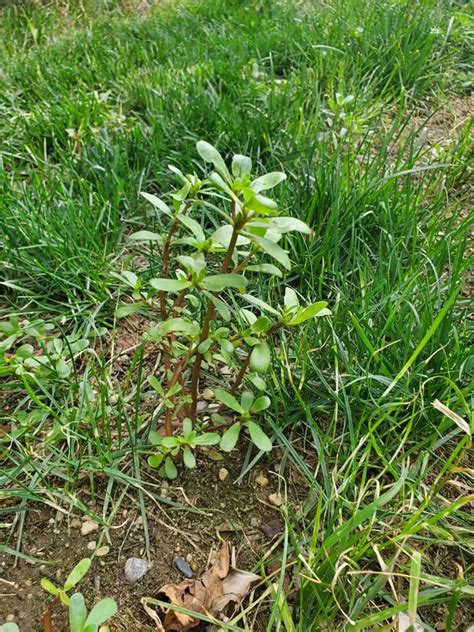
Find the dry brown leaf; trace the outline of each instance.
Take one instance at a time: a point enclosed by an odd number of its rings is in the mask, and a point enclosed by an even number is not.
[[[233,569],[229,574],[230,562],[230,551],[228,543],[224,541],[213,565],[198,578],[193,580],[184,580],[178,584],[168,584],[160,588],[157,594],[157,599],[161,601],[169,601],[171,605],[207,615],[218,616],[232,603],[234,607],[238,606],[248,593],[252,584],[260,579],[260,576],[244,571]],[[165,631],[175,631],[184,632],[199,625],[200,620],[196,618],[168,608],[160,624]],[[156,622],[156,613],[150,614],[148,604],[157,604],[156,600],[144,598],[142,602],[148,615]]]

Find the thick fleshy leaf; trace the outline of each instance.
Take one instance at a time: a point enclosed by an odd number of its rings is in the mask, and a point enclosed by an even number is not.
[[[171,318],[167,320],[162,322],[158,327],[162,335],[165,335],[169,333],[182,333],[192,337],[197,335],[200,331],[199,325],[194,321],[184,318]]]
[[[255,320],[252,324],[250,329],[253,334],[259,334],[267,331],[272,327],[272,323],[269,318],[265,316],[261,316]]]
[[[251,172],[252,163],[250,158],[246,156],[239,154],[233,155],[232,166],[232,172],[235,177],[243,177]]]
[[[173,448],[179,446],[180,444],[178,437],[172,436],[164,436],[161,441],[161,445],[166,448]]]
[[[286,310],[291,311],[296,311],[299,307],[300,303],[296,292],[290,287],[286,287],[285,291],[284,300],[284,305]]]
[[[111,598],[105,598],[100,601],[93,607],[86,620],[86,626],[98,626],[106,621],[116,614],[117,610],[117,605],[115,601]]]
[[[164,466],[164,470],[165,474],[169,479],[173,480],[178,477],[178,472],[175,465],[173,461],[170,457],[166,457]]]
[[[150,385],[160,396],[164,397],[165,393],[163,387],[158,379],[154,375],[150,375],[147,377],[147,381]]]
[[[274,217],[270,220],[273,228],[275,230],[282,233],[293,232],[299,232],[305,234],[311,235],[313,232],[311,228],[304,222],[296,218],[290,217],[278,216],[280,217]]]
[[[147,460],[150,467],[155,468],[159,468],[163,463],[164,455],[162,454],[153,454],[155,455],[150,455]]]
[[[232,180],[229,172],[222,157],[216,148],[207,142],[205,141],[199,141],[196,145],[197,150],[199,154],[204,161],[212,163],[217,172],[228,182]]]
[[[136,288],[139,280],[137,275],[130,271],[124,270],[120,273],[114,272],[110,272],[110,275],[125,283],[134,289]]]
[[[142,230],[134,233],[128,236],[128,239],[132,241],[142,241],[155,242],[159,242],[163,241],[162,235],[146,230]]]
[[[260,392],[266,391],[267,385],[265,381],[259,374],[255,373],[251,373],[247,376],[249,380]]]
[[[271,354],[270,349],[266,341],[262,341],[253,347],[251,354],[249,365],[251,370],[259,373],[263,373],[267,371],[270,365],[271,361]]]
[[[197,221],[187,215],[181,213],[176,216],[179,221],[191,232],[198,242],[203,242],[206,238],[201,226]]]
[[[280,316],[280,312],[265,302],[258,298],[248,294],[244,294],[242,297],[250,303],[260,308],[264,311],[266,311],[277,316]]]
[[[155,207],[168,216],[172,216],[172,213],[168,206],[160,199],[156,196],[145,192],[141,192],[141,195]]]
[[[42,578],[40,584],[43,589],[44,590],[50,594],[54,596],[58,595],[60,591],[60,589],[52,583],[49,579],[45,578]]]
[[[69,606],[69,614],[70,632],[82,632],[84,624],[86,620],[87,616],[87,612],[83,595],[80,593],[76,593],[71,596]]]
[[[286,251],[281,248],[278,244],[266,238],[260,237],[254,235],[253,240],[268,254],[282,265],[285,269],[290,270],[291,268],[291,262],[288,255]]]
[[[215,296],[211,292],[204,291],[205,296],[213,303],[216,309],[223,319],[224,321],[229,322],[231,318],[231,312],[229,308],[225,302],[221,299]]]
[[[249,431],[252,442],[256,445],[258,449],[264,452],[268,452],[272,450],[272,443],[268,436],[263,432],[259,425],[251,420],[247,421],[247,427]]]
[[[245,270],[248,271],[270,274],[278,277],[282,277],[282,273],[279,268],[278,268],[272,264],[265,263],[261,264],[254,264],[246,266]]]
[[[84,558],[75,566],[68,576],[65,582],[64,586],[64,590],[69,591],[73,587],[79,583],[79,582],[84,576],[88,571],[91,565],[92,560],[89,558]]]
[[[141,309],[146,309],[148,305],[141,303],[133,303],[127,304],[123,303],[116,309],[115,314],[115,318],[119,319],[123,318],[131,314],[135,313]]]
[[[261,191],[267,190],[273,188],[286,179],[286,175],[282,172],[273,172],[262,175],[258,178],[252,182],[251,186],[252,190],[258,193]]]
[[[220,439],[220,435],[217,433],[208,432],[210,433],[204,433],[197,436],[195,440],[195,444],[200,446],[215,445],[219,443]]]
[[[226,406],[231,409],[240,414],[243,414],[245,411],[235,398],[235,397],[222,388],[217,387],[214,392],[217,399]]]
[[[302,323],[308,320],[321,314],[324,309],[325,311],[325,316],[330,314],[329,310],[325,310],[327,304],[328,303],[324,301],[320,301],[300,310],[296,313],[295,317],[285,324],[292,325],[297,325]]]
[[[193,469],[196,465],[196,460],[194,455],[190,448],[186,446],[183,451],[183,457],[184,465],[189,469]]]
[[[173,279],[161,278],[155,278],[150,280],[150,285],[155,289],[159,291],[170,292],[178,292],[191,286],[191,282],[186,280]]]
[[[254,413],[258,413],[263,411],[267,409],[271,405],[271,401],[269,397],[267,396],[261,396],[256,400],[251,408],[251,412]]]
[[[253,393],[250,391],[246,390],[242,393],[241,400],[241,404],[242,408],[246,411],[249,411],[253,403],[255,398]]]
[[[204,278],[201,282],[202,287],[212,292],[220,292],[227,288],[233,288],[241,290],[244,290],[247,284],[247,280],[243,275],[228,273],[230,274],[222,274],[212,275]]]
[[[220,443],[220,447],[222,451],[229,452],[234,449],[238,441],[241,428],[241,423],[236,421],[231,427],[226,430],[221,439]]]
[[[190,274],[193,273],[196,275],[198,275],[205,269],[206,265],[205,259],[203,253],[198,253],[194,256],[182,255],[175,258]]]

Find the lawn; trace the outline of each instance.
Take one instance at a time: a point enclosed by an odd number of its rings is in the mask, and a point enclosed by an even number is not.
[[[229,546],[231,577],[237,567],[258,576],[227,609],[202,609],[194,629],[236,631],[468,630],[474,621],[473,589],[472,330],[472,107],[474,19],[470,3],[462,0],[61,0],[0,4],[0,630],[67,630],[67,618],[81,598],[62,605],[50,593],[82,558],[93,560],[78,586],[89,609],[102,598],[114,598],[110,630],[188,630],[178,604],[175,629],[164,619],[161,586],[215,572]],[[251,157],[253,178],[274,172],[287,174],[269,193],[296,232],[281,231],[279,242],[261,238],[262,225],[279,226],[269,200],[247,201],[261,218],[251,252],[280,273],[217,265],[220,250],[190,243],[217,228],[241,179],[233,172],[234,189],[208,180],[213,160],[201,140],[215,146],[229,167],[235,154]],[[194,220],[178,220],[168,259],[171,276],[189,247],[209,255],[211,271],[225,273],[229,285],[220,290],[216,278],[190,290],[189,309],[205,320],[205,304],[213,305],[209,336],[227,338],[218,354],[207,356],[206,337],[183,328],[185,301],[163,293],[163,253],[172,222],[165,214],[184,205]],[[178,438],[189,406],[194,433],[222,432],[242,414],[242,431],[235,448],[227,441],[173,451],[160,445],[166,422]],[[242,377],[228,347],[256,318],[263,328],[241,339],[265,352]],[[237,376],[236,397],[251,390],[260,401],[253,425],[223,393]],[[124,566],[134,556],[148,567],[141,581],[125,581]],[[188,362],[178,379],[183,393],[162,389],[185,356]],[[182,323],[163,338],[160,327],[168,312]],[[191,374],[203,360],[194,403],[179,399],[195,391]],[[315,302],[323,311],[295,319],[294,299],[300,312]],[[199,204],[190,199],[190,181],[205,194]],[[284,302],[277,325],[264,326]]]

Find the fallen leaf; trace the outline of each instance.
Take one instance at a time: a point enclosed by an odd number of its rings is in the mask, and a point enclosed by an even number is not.
[[[252,584],[261,579],[259,575],[235,569],[230,570],[230,551],[228,543],[224,541],[212,566],[202,574],[200,578],[192,580],[185,580],[177,584],[167,584],[161,587],[157,594],[157,599],[145,598],[141,600],[147,613],[157,624],[158,630],[184,632],[198,626],[201,621],[192,616],[164,606],[159,602],[168,601],[173,606],[182,609],[216,617],[224,613],[230,604],[235,608],[239,606],[250,590]],[[158,626],[156,612],[150,608],[149,604],[158,605],[165,610],[164,617],[160,618]]]

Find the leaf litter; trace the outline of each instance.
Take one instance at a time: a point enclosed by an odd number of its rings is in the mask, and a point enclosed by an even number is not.
[[[192,629],[200,624],[201,618],[191,615],[189,611],[215,619],[227,616],[238,608],[250,591],[253,584],[261,579],[260,575],[230,567],[230,548],[228,542],[224,540],[214,562],[199,578],[184,580],[177,584],[166,584],[159,589],[155,598],[145,597],[141,600],[146,612],[154,621],[159,631],[176,631],[180,632]],[[158,606],[162,609],[162,616],[158,615],[151,605]]]

